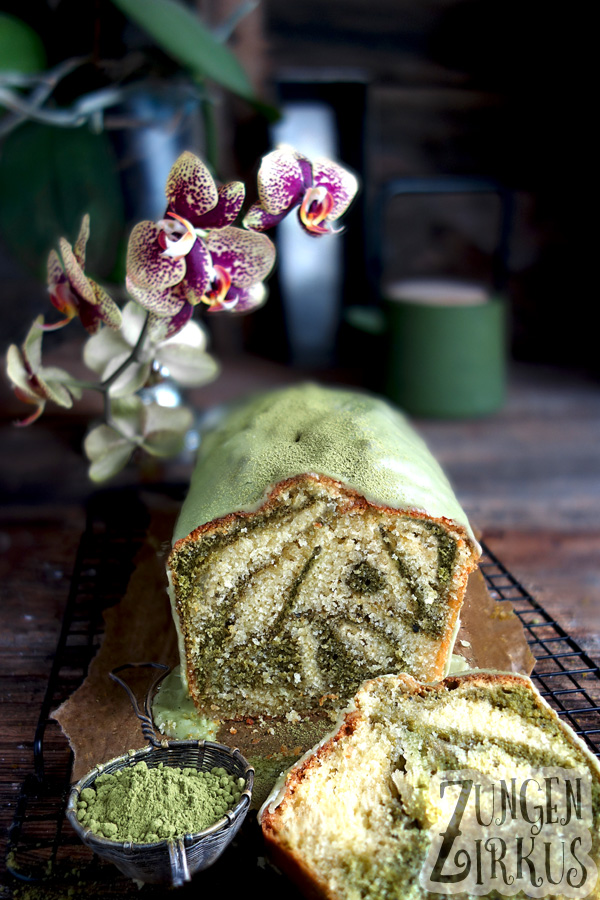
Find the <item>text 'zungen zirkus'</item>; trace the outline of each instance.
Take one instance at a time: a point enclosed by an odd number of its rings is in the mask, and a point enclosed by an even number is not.
[[[465,892],[480,896],[495,891],[506,896],[514,896],[521,891],[529,896],[539,898],[556,895],[572,898],[584,898],[590,895],[598,879],[597,867],[590,854],[592,846],[592,805],[590,776],[582,771],[557,767],[544,767],[526,775],[503,772],[495,779],[476,771],[468,769],[442,773],[432,777],[428,799],[439,811],[435,826],[431,829],[432,845],[420,875],[420,884],[424,889],[440,894],[455,894]]]

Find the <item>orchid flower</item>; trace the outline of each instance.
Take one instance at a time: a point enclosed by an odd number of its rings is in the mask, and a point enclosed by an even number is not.
[[[204,302],[213,311],[245,311],[258,305],[264,293],[260,283],[270,271],[274,262],[275,250],[269,239],[247,241],[247,232],[232,226],[240,211],[245,195],[244,185],[239,182],[231,182],[218,189],[204,163],[190,152],[184,152],[171,169],[166,185],[167,215],[157,223],[146,221],[138,224],[133,230],[128,247],[127,272],[127,287],[132,297],[155,317],[169,320],[167,336],[171,336],[181,329],[191,317],[194,306]]]
[[[275,226],[293,209],[297,207],[300,223],[309,234],[316,236],[333,233],[340,230],[333,227],[333,223],[347,210],[358,189],[358,182],[353,174],[328,159],[320,158],[311,163],[306,157],[288,145],[282,145],[263,158],[258,174],[259,203],[251,206],[243,221],[244,226],[252,231],[262,232]]]
[[[118,329],[121,324],[121,312],[106,291],[84,273],[86,246],[89,236],[89,215],[84,215],[77,241],[73,247],[62,237],[59,243],[61,255],[52,250],[48,256],[47,270],[48,276],[47,280],[51,303],[63,314],[64,318],[52,324],[44,325],[44,330],[55,330],[65,326],[78,315],[86,331],[92,334],[96,333],[104,322],[111,329]]]
[[[15,394],[22,401],[36,406],[36,410],[28,417],[16,424],[23,426],[29,425],[37,419],[44,410],[46,402],[50,400],[65,408],[71,408],[74,399],[81,397],[81,391],[70,382],[71,378],[68,372],[60,368],[42,366],[41,360],[43,317],[37,316],[20,350],[15,344],[10,346],[7,355],[7,374],[12,382]]]
[[[147,314],[140,306],[130,301],[123,310],[123,321],[121,329],[116,332],[104,329],[87,340],[84,350],[84,361],[88,367],[97,373],[104,383],[132,357],[132,350],[138,348],[134,358],[108,388],[111,397],[123,397],[134,393],[145,385],[151,373],[153,363],[168,370],[170,375],[184,387],[196,387],[214,380],[219,372],[217,362],[206,352],[207,336],[205,330],[196,322],[188,322],[176,336],[164,340],[164,328],[157,319],[147,333],[142,345],[138,347]]]
[[[232,226],[209,232],[206,239],[206,245],[212,259],[212,269],[211,282],[202,299],[209,308],[208,313],[223,311],[238,313],[245,313],[260,307],[266,299],[267,291],[262,281],[270,271],[275,259],[275,247],[265,235],[254,234]],[[257,241],[256,237],[264,240]]]
[[[135,450],[139,447],[155,457],[167,457],[175,455],[183,449],[186,434],[193,425],[193,412],[187,407],[163,407],[156,403],[145,404],[137,394],[129,397],[111,401],[110,424],[101,424],[90,431],[84,442],[85,453],[90,461],[89,476],[94,481],[102,481],[112,477],[125,467]]]

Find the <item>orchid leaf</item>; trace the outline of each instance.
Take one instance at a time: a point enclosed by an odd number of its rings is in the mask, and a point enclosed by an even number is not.
[[[39,35],[22,20],[14,16],[3,13],[0,16],[0,69],[4,71],[31,73],[42,71],[46,63],[46,56],[43,43]]]
[[[233,53],[215,38],[194,13],[174,0],[113,0],[114,4],[129,18],[150,35],[165,53],[197,75],[211,79],[247,100],[256,101],[252,87],[242,67]]]
[[[75,240],[84,213],[89,212],[92,224],[92,238],[88,247],[88,267],[95,275],[104,276],[111,271],[120,238],[124,231],[123,201],[117,168],[108,134],[93,134],[85,128],[57,128],[27,121],[3,140],[0,162],[0,231],[4,242],[14,257],[42,278],[46,278],[45,265],[49,247],[62,235]]]

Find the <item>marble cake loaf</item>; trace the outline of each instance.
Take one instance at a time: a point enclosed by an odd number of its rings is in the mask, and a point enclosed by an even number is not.
[[[333,734],[299,760],[263,805],[259,818],[272,860],[300,886],[307,897],[336,900],[419,900],[447,895],[446,885],[438,893],[428,877],[435,861],[444,859],[440,839],[451,837],[452,847],[441,872],[452,873],[461,898],[533,895],[533,873],[538,897],[596,897],[594,867],[600,867],[600,763],[550,707],[524,675],[472,671],[427,686],[406,675],[381,676],[363,684]],[[511,880],[510,886],[489,862],[492,850],[503,861],[502,869]],[[515,883],[519,839],[529,862],[521,862],[522,881]],[[456,808],[459,788],[463,813],[451,836],[450,818]],[[490,789],[495,783],[493,813],[490,817]],[[493,835],[503,836],[505,855]],[[565,892],[555,887],[562,875]],[[484,850],[476,863],[476,844]],[[547,776],[553,780],[549,795]],[[575,856],[564,854],[569,846]]]
[[[236,405],[203,440],[192,482],[177,523],[169,563],[172,602],[179,635],[183,677],[198,709],[213,708],[229,716],[297,712],[328,705],[339,708],[366,678],[392,672],[406,672],[429,682],[443,677],[451,652],[468,575],[476,565],[480,549],[446,478],[424,444],[397,410],[372,395],[309,384],[266,393]]]

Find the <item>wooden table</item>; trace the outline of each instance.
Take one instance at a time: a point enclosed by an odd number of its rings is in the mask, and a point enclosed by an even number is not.
[[[466,421],[417,421],[417,426],[451,478],[461,502],[495,554],[598,663],[600,655],[600,386],[581,376],[519,365],[513,369],[505,408],[490,418]],[[48,413],[30,429],[14,429],[11,420],[23,410],[5,391],[6,413],[0,421],[0,476],[5,497],[0,523],[0,635],[2,712],[0,718],[0,827],[9,826],[20,784],[32,767],[32,741],[58,635],[80,534],[84,523],[83,503],[91,490],[79,448],[88,420],[78,412]],[[249,391],[299,379],[302,374],[260,359],[239,358],[226,363],[220,380],[192,397],[203,408]],[[153,476],[180,482],[188,478],[192,460],[183,458],[153,472],[128,469],[116,482],[125,485]],[[357,373],[339,373],[336,380],[357,382]]]

